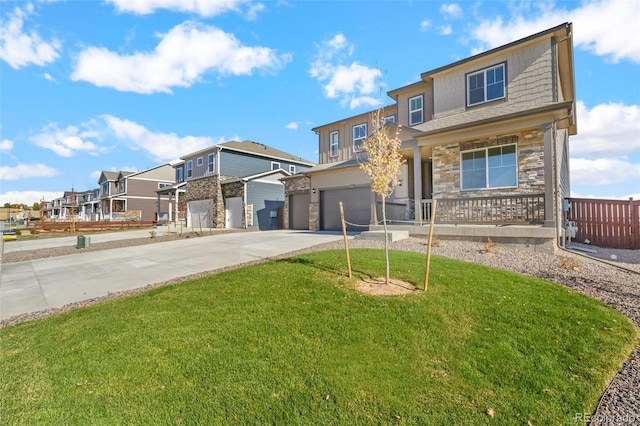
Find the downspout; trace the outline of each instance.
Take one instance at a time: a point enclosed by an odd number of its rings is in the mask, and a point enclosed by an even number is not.
[[[559,201],[559,190],[560,180],[559,171],[557,165],[557,131],[556,126],[558,122],[573,117],[573,107],[569,114],[553,121],[551,126],[553,134],[552,135],[552,164],[555,184],[554,187],[554,214],[557,214]],[[556,239],[561,241],[561,247],[565,249],[565,240],[563,231],[565,222],[564,208],[563,211],[562,218],[557,218],[556,223]],[[571,38],[573,33],[570,30],[567,35],[559,40],[555,44],[556,48],[555,50],[556,62],[558,59],[557,46],[561,43]],[[554,82],[556,78],[554,74]],[[556,102],[557,100],[557,94],[556,96]]]
[[[560,195],[559,191],[560,181],[559,170],[557,166],[558,161],[557,158],[557,122],[573,117],[573,110],[571,113],[563,117],[557,119],[553,121],[551,126],[553,134],[552,135],[552,163],[554,171],[554,182],[555,180],[554,189],[554,214],[557,214],[559,201],[558,199]],[[559,217],[556,221],[556,238],[559,239],[563,235],[562,230],[564,229],[565,221],[565,216],[563,211],[561,221]],[[565,248],[565,239],[564,236],[561,240],[561,247]]]

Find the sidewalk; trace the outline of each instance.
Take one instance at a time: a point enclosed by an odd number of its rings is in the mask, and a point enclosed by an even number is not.
[[[18,241],[10,241],[4,242],[4,253],[27,250],[33,250],[56,247],[69,246],[75,246],[77,243],[77,235],[85,235],[84,233],[71,236],[57,237]],[[91,243],[97,243],[127,239],[144,238],[150,238],[150,231],[155,231],[157,235],[167,235],[167,225],[150,228],[91,234],[86,234],[91,239]],[[180,232],[180,228],[170,227],[170,234],[176,234]],[[190,232],[191,228],[183,228],[182,233],[186,234]],[[208,234],[208,229],[202,233]],[[212,230],[215,236],[216,230]]]
[[[0,320],[18,315],[53,308],[58,308],[71,303],[104,296],[116,292],[129,290],[178,278],[253,261],[265,259],[323,243],[341,240],[343,234],[316,232],[281,230],[283,231],[242,232],[199,237],[125,248],[82,253],[71,255],[2,265],[0,281]],[[149,230],[127,231],[126,237],[135,238],[136,232],[148,237]],[[65,236],[58,244],[75,244],[75,240]],[[103,233],[103,238],[112,238]],[[5,250],[11,243],[4,245]],[[126,236],[118,232],[121,238]]]

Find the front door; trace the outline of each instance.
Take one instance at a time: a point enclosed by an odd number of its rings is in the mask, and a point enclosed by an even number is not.
[[[226,206],[225,213],[225,222],[226,228],[242,228],[243,223],[242,219],[242,215],[243,197],[233,197],[225,199]]]

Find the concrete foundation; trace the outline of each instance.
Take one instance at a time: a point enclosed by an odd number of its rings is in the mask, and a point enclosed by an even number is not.
[[[557,251],[557,245],[555,241],[555,229],[542,226],[512,225],[503,226],[487,225],[459,225],[435,224],[433,236],[442,240],[447,239],[486,242],[490,239],[495,243],[512,246],[520,249],[553,254]],[[430,224],[423,225],[388,225],[388,229],[394,231],[407,231],[411,236],[428,238]],[[372,225],[369,231],[381,231],[383,225]]]
[[[371,231],[365,231],[361,233],[354,238],[361,239],[369,240],[384,241],[385,235],[384,230],[375,230]],[[391,242],[398,241],[409,238],[409,231],[405,230],[389,230],[387,234],[387,241],[391,243]]]

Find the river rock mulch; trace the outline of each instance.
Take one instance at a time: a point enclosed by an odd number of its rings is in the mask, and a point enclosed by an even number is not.
[[[451,240],[435,240],[432,254],[523,273],[556,282],[601,301],[618,310],[627,316],[640,328],[640,252],[628,250],[609,251],[601,248],[595,254],[561,250],[557,255],[553,255],[511,248],[503,245]],[[630,425],[640,424],[640,345],[624,364],[602,396],[595,413],[576,413],[576,423],[588,422],[592,425]],[[103,301],[138,293],[153,288],[203,276],[213,273],[263,262],[255,261],[232,267],[216,270],[151,285],[139,289],[110,294],[103,297],[70,304],[64,307],[26,314],[0,321],[0,328]],[[76,247],[60,247],[56,248],[3,254],[2,263],[15,262],[78,253]],[[153,239],[147,238],[98,243],[82,251],[101,250],[166,241],[182,237],[157,236]],[[426,240],[422,238],[410,238],[389,244],[391,249],[421,252],[426,252]],[[342,248],[344,243],[337,241],[286,254],[275,258],[284,258],[313,251]],[[383,248],[383,242],[357,239],[353,239],[349,241],[350,248]]]

